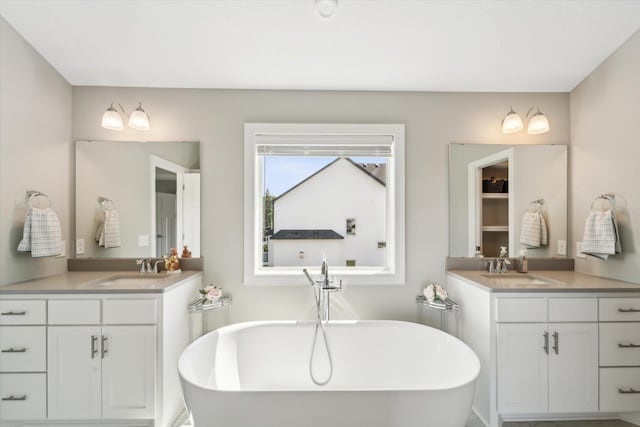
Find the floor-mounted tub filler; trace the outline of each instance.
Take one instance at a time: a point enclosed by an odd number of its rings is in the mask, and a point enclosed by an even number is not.
[[[235,324],[218,329],[194,341],[183,353],[179,361],[179,373],[187,407],[192,416],[195,427],[267,427],[414,427],[464,427],[471,408],[475,381],[480,368],[478,357],[467,345],[454,337],[436,329],[419,324],[396,321],[332,321],[325,324],[327,338],[330,345],[333,364],[330,381],[324,385],[316,385],[309,374],[309,363],[316,324],[312,322],[282,321],[263,321]],[[314,346],[313,369],[321,379],[329,376],[329,361],[324,346]]]

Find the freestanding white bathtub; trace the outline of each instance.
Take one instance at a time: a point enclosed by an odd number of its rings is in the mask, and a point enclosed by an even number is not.
[[[461,341],[436,329],[413,323],[394,321],[330,321],[326,329],[334,366],[332,380],[325,386],[314,385],[309,374],[309,363],[315,322],[270,321],[241,323],[221,328],[198,339],[185,349],[179,360],[179,372],[186,404],[197,427],[464,427],[472,404],[475,380],[479,372],[479,360],[473,351]],[[313,368],[317,376],[324,379],[328,373],[328,361],[320,333]]]

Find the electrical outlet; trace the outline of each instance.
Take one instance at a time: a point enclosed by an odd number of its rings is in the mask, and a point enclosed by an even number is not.
[[[79,255],[84,254],[85,250],[85,242],[83,238],[79,238],[81,239],[76,239],[76,255]]]
[[[557,243],[557,254],[562,256],[566,256],[567,254],[567,244],[566,240],[558,240]]]
[[[582,252],[582,242],[576,242],[576,253],[575,257],[585,259],[586,257],[587,256],[583,253]]]
[[[149,235],[138,235],[138,246],[141,247],[145,247],[149,246]]]

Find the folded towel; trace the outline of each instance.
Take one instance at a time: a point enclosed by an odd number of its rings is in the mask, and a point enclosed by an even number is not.
[[[116,210],[104,210],[104,218],[103,222],[99,224],[96,234],[95,239],[99,246],[106,248],[112,248],[119,247],[121,243],[120,238],[119,216]]]
[[[540,212],[526,212],[523,217],[522,220],[520,243],[529,248],[538,248],[548,244],[548,233],[546,223],[543,216]]]
[[[606,261],[609,255],[613,255],[617,253],[621,253],[621,246],[619,236],[617,221],[613,209],[609,209],[602,211],[591,211],[585,223],[585,227],[583,236],[582,253],[596,257]]]
[[[43,209],[37,208],[31,208],[27,214],[23,232],[23,238],[18,247],[18,251],[27,252],[31,251],[32,257],[37,257],[56,256],[61,254],[61,240],[62,236],[60,224],[56,213],[50,208]]]

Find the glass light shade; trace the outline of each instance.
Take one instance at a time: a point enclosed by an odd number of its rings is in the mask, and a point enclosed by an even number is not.
[[[548,120],[544,114],[538,111],[531,119],[528,125],[527,132],[529,134],[540,134],[548,132],[550,128]]]
[[[103,115],[101,125],[103,128],[111,130],[123,130],[123,123],[122,118],[112,105],[105,111]]]
[[[128,123],[129,127],[136,129],[136,130],[147,131],[150,129],[150,125],[148,116],[142,108],[140,103],[138,108],[134,111],[130,115]]]
[[[324,18],[328,18],[332,16],[337,8],[338,4],[337,0],[315,0],[315,5],[318,12],[320,16]]]
[[[523,123],[521,118],[512,108],[504,119],[502,123],[502,132],[506,134],[517,132],[523,129]]]

